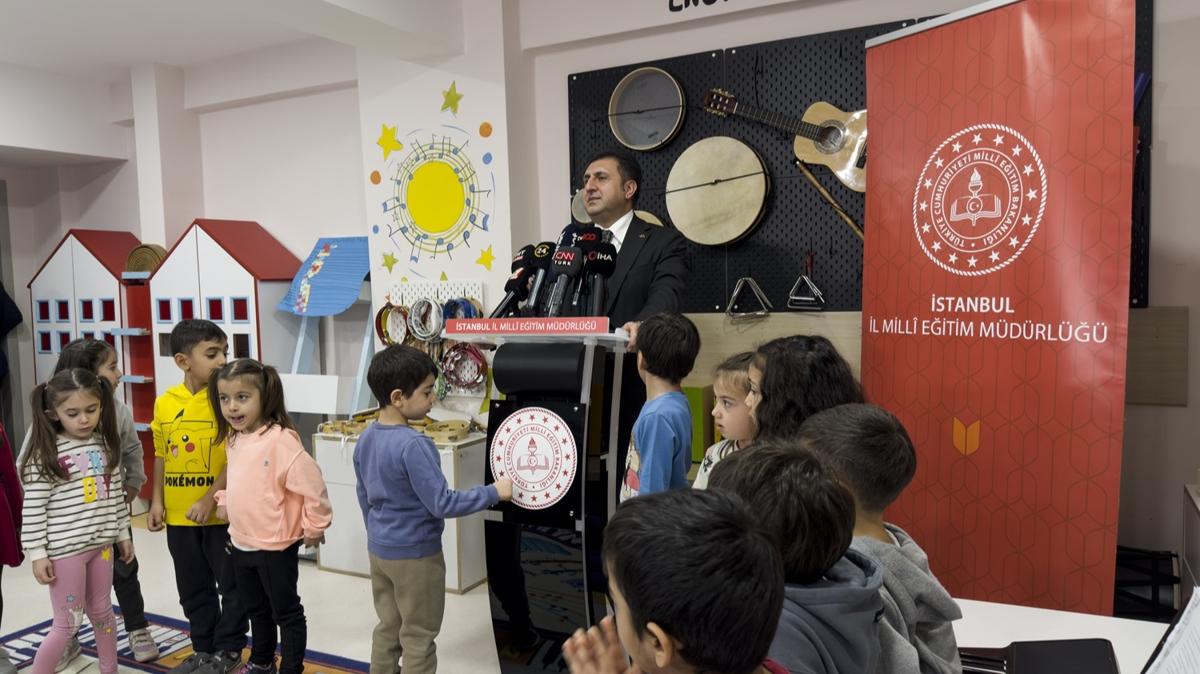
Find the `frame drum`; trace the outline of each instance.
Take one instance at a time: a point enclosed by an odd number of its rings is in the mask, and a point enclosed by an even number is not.
[[[715,136],[697,141],[682,153],[671,168],[665,191],[666,206],[672,223],[688,240],[705,245],[723,245],[739,240],[751,232],[762,215],[770,182],[765,166],[755,151],[740,140],[724,136]]]
[[[631,150],[648,151],[660,148],[671,140],[682,126],[685,109],[683,91],[676,79],[661,68],[644,67],[634,70],[621,79],[611,94],[608,112],[609,124],[613,134],[620,143]]]

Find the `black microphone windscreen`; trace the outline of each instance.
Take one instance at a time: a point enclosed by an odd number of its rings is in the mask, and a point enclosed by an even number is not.
[[[588,257],[588,273],[597,274],[604,277],[610,277],[615,269],[617,253],[616,248],[610,243],[601,243],[597,247]]]
[[[505,292],[515,294],[518,300],[523,300],[527,297],[529,288],[528,289],[529,267],[522,267],[514,272],[508,279],[504,287]]]
[[[533,257],[534,248],[534,244],[527,244],[514,254],[510,270],[514,272],[520,268],[526,267],[530,265]]]
[[[531,262],[531,266],[535,269],[548,269],[550,266],[555,245],[553,242],[545,241],[533,247]]]

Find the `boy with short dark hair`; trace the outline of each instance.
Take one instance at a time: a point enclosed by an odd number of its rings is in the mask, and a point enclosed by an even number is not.
[[[374,355],[367,373],[368,385],[380,404],[379,420],[362,431],[353,454],[358,501],[366,524],[373,599],[379,622],[373,633],[370,674],[398,674],[402,655],[404,674],[432,674],[437,668],[435,639],[442,625],[445,597],[445,565],[441,544],[445,518],[469,515],[511,498],[512,484],[508,477],[461,492],[450,489],[442,472],[438,452],[431,439],[408,426],[410,421],[423,419],[432,407],[437,367],[427,354],[409,346],[393,345]]]
[[[227,522],[216,517],[215,493],[226,486],[225,442],[214,442],[218,425],[207,393],[210,375],[226,363],[227,337],[220,327],[208,320],[192,319],[179,322],[171,332],[169,343],[176,365],[184,372],[184,382],[171,388],[156,400],[151,426],[155,449],[153,496],[148,518],[149,531],[167,530],[167,542],[174,566],[181,607],[189,622],[194,653],[170,671],[174,674],[227,674],[242,666],[241,653],[247,642],[247,617],[235,590],[232,567],[229,560]]]
[[[881,569],[870,558],[849,548],[854,524],[854,497],[814,455],[795,447],[773,444],[758,444],[728,457],[713,468],[708,489],[729,491],[745,499],[759,524],[769,533],[783,557],[786,585],[782,613],[769,655],[795,674],[852,674],[875,672],[879,657],[879,628]]]
[[[637,339],[637,356],[638,372],[646,387],[647,399],[635,421],[631,435],[620,499],[624,501],[639,495],[687,487],[687,475],[691,465],[691,422],[690,409],[686,396],[682,393],[680,383],[691,371],[700,347],[700,337],[694,324],[681,314],[661,313],[650,317],[641,323]]]
[[[605,529],[602,555],[615,614],[586,632],[579,630],[562,648],[572,673],[625,674],[625,652],[632,658],[636,670],[647,674],[670,673],[743,674],[786,674],[786,670],[765,659],[779,619],[783,596],[783,564],[776,546],[741,499],[728,492],[712,490],[675,490],[638,497],[620,505]]]
[[[902,528],[884,521],[883,513],[911,481],[916,471],[916,456],[912,441],[899,420],[884,409],[868,404],[845,404],[819,413],[806,420],[800,431],[800,442],[829,463],[849,488],[857,504],[852,548],[878,560],[883,569],[884,624],[880,631],[882,656],[880,672],[915,672],[945,674],[962,672],[952,621],[962,618],[960,608],[931,572],[925,552]]]

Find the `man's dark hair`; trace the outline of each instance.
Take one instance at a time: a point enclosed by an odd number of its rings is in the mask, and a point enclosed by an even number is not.
[[[772,340],[757,348],[754,365],[761,373],[761,398],[753,414],[759,425],[759,439],[766,440],[794,441],[804,420],[817,412],[842,404],[864,402],[862,391],[849,366],[829,340],[823,336],[795,335]]]
[[[846,404],[826,410],[812,416],[801,426],[799,438],[802,445],[826,461],[849,487],[863,511],[880,514],[901,494],[914,477],[917,465],[915,449],[908,433],[900,421],[885,409],[870,404]]]
[[[699,671],[733,674],[747,674],[761,667],[775,634],[783,603],[783,567],[777,547],[742,500],[727,491],[681,489],[639,496],[621,504],[605,529],[602,556],[610,581],[625,599],[635,631],[640,638],[651,621],[680,643],[680,656]]]
[[[412,396],[415,391],[430,375],[437,376],[438,372],[437,366],[427,354],[413,347],[402,345],[391,345],[374,355],[368,368],[367,381],[370,389],[382,408],[390,403],[391,391],[398,390],[406,397]]]
[[[709,489],[729,491],[736,494],[748,503],[758,522],[773,537],[783,557],[786,581],[791,584],[806,585],[818,581],[845,554],[851,543],[856,517],[853,494],[837,480],[835,471],[825,465],[813,454],[798,447],[772,444],[755,444],[724,459],[714,467],[709,480]]]
[[[205,319],[187,319],[181,321],[174,326],[169,337],[169,344],[172,354],[179,354],[190,355],[191,350],[199,344],[206,341],[212,341],[226,344],[228,339],[223,330],[213,322]]]
[[[664,312],[652,316],[641,322],[637,334],[637,350],[644,357],[646,371],[676,385],[691,372],[700,348],[700,336],[694,323],[681,314]]]
[[[638,161],[629,153],[615,148],[611,148],[592,155],[585,164],[585,169],[597,160],[610,158],[616,161],[621,180],[622,188],[625,181],[632,180],[638,185],[631,200],[635,206],[641,193],[642,184],[642,171]]]

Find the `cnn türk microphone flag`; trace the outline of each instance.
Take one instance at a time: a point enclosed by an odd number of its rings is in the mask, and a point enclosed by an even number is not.
[[[954,596],[1111,614],[1114,586],[1125,381],[1133,146],[1132,100],[1134,41],[1134,0],[1028,0],[989,3],[868,42],[866,66],[870,127],[863,297],[862,379],[869,399],[901,417],[917,448],[919,466],[915,480],[887,514],[923,544],[934,572]]]

